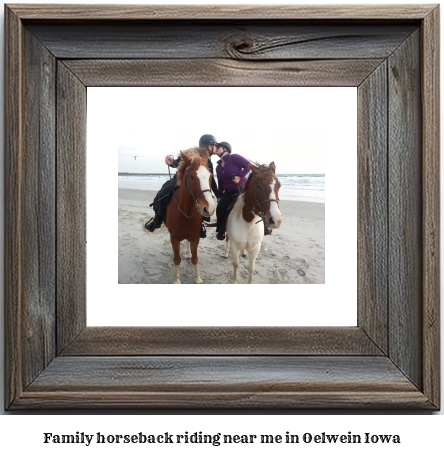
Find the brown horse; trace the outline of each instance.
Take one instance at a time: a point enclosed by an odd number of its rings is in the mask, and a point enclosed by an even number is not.
[[[211,192],[211,183],[212,175],[207,166],[209,155],[207,149],[197,147],[181,152],[182,160],[177,170],[178,188],[165,208],[164,217],[164,222],[170,233],[171,242],[174,253],[175,274],[174,283],[180,284],[179,266],[181,262],[180,249],[180,242],[186,240],[190,243],[191,261],[195,268],[195,283],[202,283],[198,267],[197,250],[200,238],[200,231],[202,223],[202,216],[209,217],[214,213],[215,205]]]
[[[259,252],[264,235],[264,224],[270,228],[278,228],[283,220],[278,203],[278,194],[280,183],[275,173],[276,167],[273,161],[269,166],[250,163],[251,172],[244,191],[239,197],[228,217],[227,224],[227,242],[230,241],[233,253],[234,281],[238,284],[239,253],[244,249],[248,250],[249,264],[249,278],[248,282],[252,285],[256,258]],[[226,251],[228,255],[228,243]]]

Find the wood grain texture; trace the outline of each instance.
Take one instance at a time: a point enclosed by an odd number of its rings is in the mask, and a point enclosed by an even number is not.
[[[57,236],[57,346],[59,352],[75,338],[86,325],[86,87],[59,61],[57,71]]]
[[[287,413],[292,409],[304,409],[324,411],[334,409],[357,409],[361,412],[367,410],[433,410],[433,408],[421,392],[392,390],[378,392],[355,392],[351,384],[344,384],[342,391],[316,391],[278,392],[274,393],[264,392],[233,392],[225,391],[220,393],[195,391],[191,394],[184,392],[171,393],[138,391],[134,392],[128,391],[124,392],[84,390],[80,391],[58,392],[55,388],[50,391],[44,390],[28,390],[14,406],[14,410],[47,408],[52,409],[112,409],[141,409],[151,408],[156,410],[163,409],[175,410],[192,409],[211,410],[213,414],[218,409],[224,409],[229,411],[242,410],[247,413],[253,410],[257,413],[269,413],[270,409]]]
[[[386,25],[381,23],[376,27],[368,23],[354,24],[308,24],[303,21],[231,21],[227,22],[215,21],[148,21],[133,23],[122,22],[116,23],[85,22],[68,24],[30,23],[27,28],[58,58],[97,59],[210,59],[255,60],[352,59],[387,58],[418,26],[412,24]]]
[[[330,328],[262,327],[213,327],[209,328],[177,327],[139,327],[88,327],[60,354],[64,356],[101,356],[118,355],[122,356],[149,355],[296,355],[381,355],[382,353],[373,341],[358,327],[347,328],[335,327]]]
[[[358,60],[286,61],[241,62],[230,60],[219,60],[207,59],[203,60],[185,59],[173,60],[67,60],[63,62],[87,86],[219,86],[357,86],[383,61],[378,59]]]
[[[55,353],[55,207],[54,202],[55,196],[55,83],[53,79],[54,59],[39,42],[25,31],[19,21],[8,11],[6,15],[7,44],[6,71],[8,84],[7,88],[6,127],[9,134],[6,139],[6,211],[8,215],[5,230],[7,267],[6,288],[7,350],[6,365],[6,388],[5,401],[8,405],[51,361]],[[22,71],[29,74],[29,78],[24,80]]]
[[[56,265],[55,238],[56,229],[55,222],[55,192],[56,126],[55,59],[41,44],[36,38],[26,32],[25,39],[24,66],[28,76],[25,80],[24,93],[25,106],[24,121],[23,166],[22,170],[26,189],[23,193],[22,229],[23,249],[24,256],[23,269],[26,280],[23,287],[25,344],[24,351],[26,370],[24,381],[26,385],[30,384],[55,355],[55,269]]]
[[[388,134],[387,65],[385,60],[358,88],[358,243],[359,247],[358,252],[358,324],[380,348],[384,354],[388,354],[388,339],[387,335],[388,315],[388,213],[388,177],[387,172]]]
[[[421,152],[421,100],[419,46],[420,35],[418,30],[388,59],[389,133],[388,175],[389,189],[388,217],[389,233],[389,259],[388,263],[389,277],[389,354],[394,363],[420,388],[422,382],[422,372],[421,313],[423,288],[422,275],[422,200],[421,187],[422,175]]]
[[[17,407],[37,407],[43,403],[52,407],[129,407],[141,408],[148,405],[158,408],[201,408],[296,407],[327,408],[366,408],[431,407],[426,398],[384,357],[206,357],[174,357],[58,357],[26,392]]]
[[[422,324],[424,352],[422,361],[424,367],[423,384],[424,390],[434,404],[439,404],[441,395],[439,386],[440,358],[440,333],[439,329],[440,313],[440,195],[439,175],[440,165],[440,137],[439,133],[440,117],[440,69],[439,5],[424,19],[421,38],[422,48],[422,53],[425,57],[422,68],[422,79],[423,83],[421,91],[423,115],[422,120],[422,185],[423,211],[422,215],[423,257],[423,283],[427,285],[423,287],[423,319]]]
[[[67,391],[83,388],[90,390],[96,388],[115,390],[126,387],[136,390],[175,392],[185,391],[192,392],[198,389],[202,392],[227,390],[229,383],[231,392],[253,390],[261,391],[294,391],[297,384],[301,389],[303,384],[311,383],[311,390],[340,390],[346,383],[355,385],[356,391],[378,391],[390,390],[411,391],[415,390],[407,379],[384,357],[316,357],[294,357],[290,356],[273,358],[257,356],[251,357],[218,357],[206,356],[168,357],[164,356],[148,357],[132,357],[126,358],[110,356],[106,357],[58,357],[51,365],[34,383],[32,389],[37,390],[53,387]],[[383,365],[385,374],[380,374]],[[103,370],[108,375],[99,375]],[[109,376],[114,380],[109,384]]]
[[[5,272],[5,407],[8,408],[23,392],[23,334],[22,330],[23,318],[23,295],[22,290],[23,278],[22,207],[22,187],[23,181],[22,174],[23,142],[23,84],[21,72],[21,63],[23,31],[19,19],[9,11],[5,10],[5,131],[5,214],[9,214],[5,219],[5,259],[6,263]]]
[[[24,20],[54,20],[75,21],[80,19],[84,21],[93,20],[226,20],[253,19],[269,19],[286,20],[290,19],[313,20],[420,20],[427,16],[434,5],[368,5],[287,5],[269,6],[247,5],[213,5],[201,6],[185,5],[181,6],[175,5],[106,5],[106,9],[103,5],[38,5],[12,4],[7,6],[19,17]]]

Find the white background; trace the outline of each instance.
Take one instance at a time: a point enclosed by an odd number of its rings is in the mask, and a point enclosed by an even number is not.
[[[200,430],[211,432],[237,433],[264,432],[285,434],[286,430],[299,432],[360,433],[369,432],[389,434],[400,433],[403,443],[400,445],[384,445],[336,446],[328,445],[296,447],[254,447],[254,451],[263,454],[275,453],[284,454],[318,454],[327,452],[334,455],[357,454],[372,455],[376,453],[390,455],[411,452],[429,454],[440,454],[443,448],[442,431],[444,423],[442,411],[426,417],[422,414],[400,415],[395,413],[385,414],[356,413],[353,417],[346,414],[333,415],[326,413],[319,415],[314,411],[314,416],[296,411],[285,414],[277,415],[260,414],[256,416],[246,415],[201,415],[181,416],[172,412],[154,416],[153,412],[133,413],[129,416],[108,415],[104,416],[71,413],[60,415],[45,414],[41,416],[6,413],[0,417],[0,450],[4,455],[6,452],[58,454],[62,451],[66,454],[80,455],[87,451],[97,453],[97,447],[87,449],[74,445],[60,447],[56,445],[43,445],[43,432],[73,433],[80,432],[135,433],[139,432],[158,433],[167,431]],[[208,454],[215,450],[219,453],[242,454],[253,450],[243,447],[204,447],[200,449],[194,445],[190,448],[183,446],[173,448],[185,454]],[[3,350],[0,350],[0,399],[3,404]],[[105,448],[108,454],[121,454],[129,448],[109,445]],[[142,446],[129,449],[135,454],[148,454],[154,450]],[[3,343],[3,312],[0,312],[0,343]],[[216,3],[223,4],[240,2],[221,1],[215,2],[195,0],[189,3]],[[171,454],[172,448],[160,449],[156,447],[156,454]],[[3,187],[0,187],[1,218],[4,219],[3,204]],[[429,3],[425,2],[402,0],[394,3]],[[243,3],[262,4],[268,2],[243,0]],[[310,2],[322,4],[335,3],[326,0]],[[3,290],[4,270],[0,275],[0,282]],[[152,0],[151,3],[162,4],[170,2]],[[3,139],[3,123],[0,123],[0,131]],[[358,2],[341,0],[341,4]],[[1,237],[0,246],[3,253],[3,237]],[[109,1],[105,2],[95,0],[95,3],[112,3]],[[296,3],[283,0],[279,3]],[[2,70],[1,77],[3,86],[4,75]],[[368,0],[366,3],[381,3]],[[0,164],[3,168],[3,159]]]
[[[117,142],[119,129],[128,111],[138,112],[133,121],[145,132],[153,126],[159,131],[165,128],[166,119],[157,108],[172,89],[138,89],[140,104],[132,103],[133,95],[125,97],[120,89],[88,88],[87,202],[87,321],[89,326],[289,326],[357,326],[357,172],[356,148],[357,140],[357,88],[204,88],[206,95],[199,95],[203,88],[192,89],[186,88],[172,97],[179,107],[188,105],[187,99],[213,99],[216,106],[224,100],[229,100],[233,113],[240,112],[243,118],[242,127],[236,127],[241,120],[234,113],[230,122],[217,115],[207,118],[198,118],[195,123],[200,131],[215,132],[216,138],[237,136],[240,142],[245,141],[242,131],[256,131],[259,124],[269,138],[279,138],[283,134],[289,138],[288,150],[284,150],[284,142],[278,150],[268,150],[268,161],[274,160],[283,173],[296,163],[308,167],[310,162],[304,160],[304,155],[316,155],[323,161],[316,172],[326,172],[325,273],[325,284],[306,285],[294,284],[275,285],[271,284],[239,285],[202,285],[180,289],[174,285],[138,285],[118,284],[117,167]],[[317,135],[325,139],[314,148],[309,141],[292,154],[291,137],[302,136],[315,129]],[[247,142],[240,153],[262,163],[267,157],[267,151],[262,151],[259,143],[249,150]],[[274,112],[263,119],[256,115],[247,116],[243,110],[256,105],[258,100],[265,105],[267,112]],[[140,108],[149,97],[152,111],[159,112],[159,120],[152,119]],[[181,124],[172,112],[168,128],[172,134]],[[197,129],[188,140],[193,146],[200,135]],[[150,236],[145,236],[147,253],[150,247]],[[157,160],[162,163],[166,150]],[[255,156],[263,152],[262,161]],[[225,136],[219,134],[219,130],[226,131]],[[118,102],[123,97],[127,103]]]

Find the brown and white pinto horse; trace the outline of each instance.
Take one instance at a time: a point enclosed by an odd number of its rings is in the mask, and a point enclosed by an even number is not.
[[[251,172],[244,190],[235,203],[228,217],[226,229],[233,253],[234,281],[238,284],[239,253],[245,249],[249,251],[249,283],[252,285],[256,259],[259,252],[264,235],[264,223],[270,228],[278,228],[283,220],[278,204],[278,192],[281,184],[275,174],[276,167],[273,161],[269,166],[249,164]]]
[[[207,166],[209,155],[207,149],[197,147],[181,152],[182,160],[177,170],[177,180],[179,187],[165,208],[163,220],[169,231],[174,255],[175,274],[174,283],[180,284],[179,266],[181,262],[180,249],[180,241],[185,240],[189,241],[192,263],[195,268],[195,283],[202,283],[198,267],[197,250],[200,238],[200,231],[202,223],[202,216],[209,217],[215,212],[215,204],[211,192],[211,183],[212,175]]]

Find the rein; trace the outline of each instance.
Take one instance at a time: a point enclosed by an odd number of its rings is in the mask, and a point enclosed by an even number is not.
[[[180,206],[180,205],[177,199],[176,192],[174,191],[174,187],[172,183],[171,184],[172,189],[175,200],[178,208],[183,215],[188,218],[192,218],[198,214],[201,213],[199,207],[199,205],[197,199],[200,195],[206,192],[211,192],[211,189],[209,189],[201,190],[196,196],[193,192],[190,185],[189,180],[188,174],[185,170],[186,181],[191,194],[194,200],[197,211],[193,214],[190,216],[185,213]],[[170,178],[170,181],[172,181],[170,170],[170,166],[168,166],[168,170]]]

